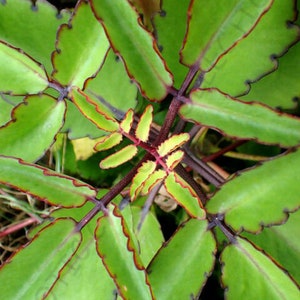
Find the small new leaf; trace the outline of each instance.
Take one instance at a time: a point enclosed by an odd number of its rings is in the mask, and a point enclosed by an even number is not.
[[[134,113],[132,109],[129,109],[126,114],[125,117],[120,124],[120,129],[124,132],[128,134],[130,131],[133,121],[133,119]]]
[[[188,133],[182,133],[180,134],[171,136],[171,137],[159,145],[157,152],[162,158],[176,149],[180,147],[190,139],[188,138],[190,138]]]
[[[119,132],[114,132],[107,136],[105,136],[100,138],[98,143],[95,145],[94,150],[97,151],[102,151],[110,149],[117,145],[121,142],[123,138],[122,134],[118,133]]]
[[[114,168],[128,161],[134,157],[138,151],[136,146],[134,145],[129,145],[127,146],[115,153],[107,157],[100,162],[100,166],[103,170],[104,169]]]
[[[151,124],[153,119],[153,114],[152,116],[153,109],[152,105],[148,105],[139,120],[135,133],[136,137],[141,141],[145,142],[148,140],[150,129]]]
[[[173,170],[182,159],[184,155],[184,152],[181,150],[179,150],[174,152],[167,157],[166,162],[167,167],[171,170]]]

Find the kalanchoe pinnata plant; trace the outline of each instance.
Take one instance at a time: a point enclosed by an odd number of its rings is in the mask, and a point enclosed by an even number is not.
[[[299,65],[299,37],[298,2],[290,0],[243,0],[209,1],[200,0],[162,1],[96,0],[78,1],[74,9],[59,11],[46,1],[1,0],[0,7],[0,178],[2,199],[12,199],[15,191],[48,205],[48,214],[38,212],[28,204],[18,207],[41,223],[28,234],[30,241],[4,262],[0,270],[1,294],[2,299],[216,299],[224,296],[228,299],[299,299],[300,242],[298,238],[300,193],[300,170]],[[173,220],[169,227],[166,220]]]

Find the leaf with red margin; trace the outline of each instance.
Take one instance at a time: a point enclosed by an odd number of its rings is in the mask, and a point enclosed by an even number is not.
[[[231,136],[247,139],[255,139],[262,143],[273,144],[277,144],[286,147],[294,146],[300,143],[300,119],[287,114],[282,114],[258,102],[249,102],[247,103],[231,97],[215,89],[199,89],[193,91],[190,96],[192,102],[183,105],[180,109],[180,115],[186,119],[212,127],[216,128]]]
[[[143,265],[130,235],[130,231],[124,219],[118,209],[116,205],[108,205],[108,215],[99,218],[95,232],[96,246],[97,251],[110,275],[116,283],[119,292],[122,298],[127,299],[154,299],[146,271]]]
[[[209,71],[217,61],[221,55],[227,52],[240,40],[246,37],[256,25],[258,21],[267,10],[271,7],[273,0],[260,0],[256,1],[240,0],[219,0],[218,5],[211,1],[199,0],[191,1],[188,13],[188,29],[186,33],[183,49],[181,51],[181,60],[185,65],[190,66],[197,64],[201,70]]]
[[[65,101],[58,101],[50,96],[44,94],[42,95],[34,95],[26,97],[24,102],[21,103],[12,110],[12,120],[10,121],[0,128],[0,154],[10,156],[18,157],[30,162],[34,162],[43,156],[48,149],[54,142],[56,135],[62,126],[65,112]]]
[[[216,247],[216,242],[211,231],[207,230],[208,225],[206,220],[201,220],[191,219],[183,224],[182,224],[165,246],[161,248],[152,261],[147,270],[149,274],[149,278],[155,295],[159,295],[159,300],[180,299],[197,299],[200,292],[213,268],[215,259]],[[163,277],[167,280],[162,280]]]
[[[180,147],[188,141],[190,137],[188,133],[180,133],[182,134],[177,134],[172,136],[160,144],[157,149],[157,153],[162,157],[163,157],[176,149]]]
[[[181,206],[182,206],[191,217],[200,219],[204,219],[206,215],[205,211],[202,207],[200,199],[198,198],[196,194],[190,186],[180,177],[174,172],[171,172],[164,181],[164,185],[167,191],[174,200]]]
[[[136,137],[141,141],[146,142],[148,139],[150,131],[150,127],[152,123],[153,117],[153,107],[152,105],[148,105],[143,112],[143,113],[140,118],[136,128],[135,133]]]
[[[255,248],[251,243],[244,239],[238,237],[235,243],[227,246],[221,254],[222,272],[222,281],[224,286],[226,287],[225,294],[226,299],[256,299],[258,295],[263,295],[262,299],[270,299],[283,300],[281,299],[295,300],[299,299],[300,293],[298,288],[291,278],[287,275],[285,271],[279,267],[268,257],[261,251]]]
[[[102,64],[109,48],[109,43],[102,27],[93,15],[90,5],[84,1],[80,1],[76,6],[72,16],[68,24],[63,24],[58,31],[56,45],[56,50],[52,56],[52,61],[54,68],[52,76],[63,85],[68,86],[79,86],[82,90],[85,80],[96,73]]]
[[[124,118],[120,124],[120,129],[124,132],[128,134],[129,133],[133,123],[134,113],[135,112],[131,109],[129,109],[126,113],[125,117]]]
[[[168,71],[164,62],[160,56],[153,36],[139,24],[138,15],[135,9],[130,5],[128,1],[119,1],[116,3],[109,0],[95,1],[92,0],[91,3],[94,13],[98,19],[103,25],[114,51],[120,54],[123,59],[130,77],[137,82],[141,90],[142,94],[151,100],[161,100],[168,94],[168,88],[172,86],[173,82],[172,76]]]
[[[76,179],[53,171],[36,165],[27,163],[21,160],[9,157],[0,156],[0,183],[10,186],[34,196],[48,203],[59,206],[66,207],[74,207],[83,205],[87,200],[88,198],[96,196],[96,190],[90,186]]]
[[[97,143],[94,147],[94,150],[97,151],[102,151],[110,149],[117,145],[121,142],[123,138],[122,134],[117,132],[114,132],[110,134],[110,135],[99,138]]]
[[[226,183],[222,187],[208,202],[206,206],[207,211],[212,214],[224,214],[225,222],[237,232],[243,230],[256,233],[261,230],[263,226],[267,226],[284,223],[288,216],[288,212],[296,211],[300,206],[300,184],[299,186],[300,176],[299,168],[300,162],[300,147],[294,152],[280,156],[265,162],[262,165],[250,170],[243,172]]]
[[[104,169],[114,168],[130,160],[131,159],[137,154],[138,150],[136,146],[131,144],[123,148],[115,153],[112,154],[107,157],[100,162],[100,166],[103,170]]]
[[[44,68],[31,58],[22,51],[7,44],[0,40],[0,63],[1,67],[0,78],[0,91],[4,93],[12,93],[18,95],[34,94],[44,91],[48,86],[48,79]]]
[[[160,169],[153,172],[153,173],[149,175],[147,179],[143,182],[141,193],[143,195],[147,195],[154,186],[155,186],[163,180],[167,176],[167,172],[164,170]]]
[[[144,183],[155,170],[157,165],[154,161],[146,161],[148,162],[144,162],[140,168],[138,170],[132,181],[132,183],[130,187],[130,196],[132,201],[135,200],[138,195],[142,189]]]
[[[81,241],[81,232],[75,231],[76,223],[71,219],[59,219],[47,226],[34,237],[31,242],[22,248],[6,263],[2,266],[0,274],[0,280],[2,285],[1,290],[1,296],[4,299],[42,299],[44,295],[48,293],[55,281],[59,276],[60,272],[72,258],[80,245]]]
[[[119,128],[119,123],[105,112],[101,108],[98,104],[82,91],[78,89],[73,88],[71,92],[71,97],[74,103],[85,117],[91,121],[100,129],[110,132],[117,131]]]

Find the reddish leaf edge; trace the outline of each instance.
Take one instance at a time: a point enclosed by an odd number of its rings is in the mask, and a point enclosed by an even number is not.
[[[0,183],[4,184],[18,190],[35,197],[41,201],[42,201],[51,205],[54,205],[60,207],[71,208],[82,207],[86,202],[86,201],[91,200],[94,202],[92,198],[96,197],[97,191],[91,186],[74,178],[64,174],[58,173],[50,169],[34,164],[26,162],[22,159],[10,156],[8,156],[0,155],[0,157],[5,158],[16,160],[19,164],[41,170],[43,174],[43,175],[51,177],[56,177],[64,179],[71,181],[74,187],[85,187],[89,189],[94,192],[92,193],[95,195],[86,195],[82,193],[78,193],[82,196],[80,197],[85,197],[85,201],[84,200],[82,204],[69,206],[61,205],[60,206],[56,204],[51,202],[46,198],[42,198],[38,195],[30,192],[18,186],[13,185],[8,182],[2,181],[0,179]]]

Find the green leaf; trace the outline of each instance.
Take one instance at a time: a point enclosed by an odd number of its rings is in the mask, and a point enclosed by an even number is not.
[[[188,29],[185,38],[185,43],[181,53],[183,63],[188,66],[192,66],[196,63],[200,65],[200,69],[207,71],[212,68],[222,54],[227,52],[240,40],[247,36],[256,24],[263,13],[270,8],[272,0],[249,1],[247,0],[221,0],[216,6],[214,2],[209,2],[202,0],[192,1],[189,8],[188,17]]]
[[[123,138],[122,134],[121,134],[117,132],[114,132],[110,134],[110,135],[102,137],[98,141],[94,148],[97,151],[102,151],[110,149],[117,145],[121,142]]]
[[[157,153],[162,157],[163,157],[176,149],[180,147],[188,141],[190,137],[188,133],[182,133],[180,134],[174,135],[169,138],[160,144],[157,149]]]
[[[147,142],[149,135],[153,118],[153,107],[152,105],[148,105],[141,116],[136,128],[135,133],[136,136],[140,141]]]
[[[1,22],[0,31],[0,39],[16,47],[21,49],[42,64],[50,75],[52,70],[52,66],[50,58],[53,51],[58,27],[63,23],[67,23],[70,16],[70,10],[64,10],[58,13],[57,9],[47,1],[34,1],[35,5],[33,7],[33,2],[29,0],[7,0],[0,2],[0,18]]]
[[[91,1],[92,7],[96,17],[100,20],[103,25],[114,50],[122,56],[127,70],[130,77],[137,82],[143,95],[152,100],[161,100],[168,94],[168,89],[172,84],[172,76],[167,70],[165,64],[159,54],[153,37],[139,24],[137,12],[130,5],[128,1],[119,1],[117,4],[107,0],[100,1]]]
[[[203,219],[205,218],[205,212],[202,206],[201,201],[196,194],[188,184],[180,177],[176,173],[172,172],[167,176],[164,182],[165,187],[167,191],[176,202],[183,207],[190,216],[194,218]]]
[[[130,187],[130,196],[132,201],[135,200],[138,195],[142,189],[145,182],[149,177],[155,170],[157,165],[154,161],[146,161],[148,162],[144,162],[140,168],[138,170],[132,181],[132,183]]]
[[[10,121],[0,128],[0,154],[19,157],[27,161],[33,162],[43,156],[47,149],[51,146],[54,141],[55,136],[61,127],[63,123],[65,108],[65,101],[57,101],[53,98],[47,95],[36,95],[34,96],[28,96],[25,101],[14,108],[12,114],[12,120]]]
[[[145,269],[143,266],[137,250],[134,246],[129,230],[125,221],[118,210],[116,206],[109,208],[108,215],[99,218],[97,227],[95,233],[97,252],[102,259],[105,266],[118,287],[118,290],[122,298],[127,299],[153,299],[152,291],[150,287]]]
[[[97,196],[95,190],[90,186],[78,180],[73,178],[36,165],[30,164],[13,158],[0,156],[0,183],[11,186],[27,193],[54,205],[66,207],[71,207],[80,206],[86,202],[87,198],[93,197]]]
[[[249,82],[254,82],[263,75],[274,70],[277,66],[276,60],[272,58],[280,56],[286,52],[288,47],[298,40],[299,33],[296,26],[286,26],[289,19],[292,23],[297,14],[295,10],[295,1],[285,1],[275,0],[268,11],[259,21],[256,26],[250,34],[236,45],[227,53],[221,57],[215,66],[210,72],[206,73],[201,87],[206,88],[215,87],[230,95],[235,96],[243,94],[249,90]],[[280,90],[277,85],[275,90]],[[255,101],[255,98],[250,99]]]
[[[289,218],[285,224],[278,226],[273,226],[268,228],[264,228],[264,230],[258,234],[243,233],[243,236],[248,239],[256,245],[261,248],[269,255],[278,263],[285,268],[294,279],[300,284],[300,272],[299,274],[300,262],[299,258],[300,252],[300,239],[296,238],[298,234],[300,222],[300,209],[298,211],[289,215]]]
[[[58,31],[56,47],[56,53],[55,51],[52,58],[53,60],[54,70],[52,76],[63,85],[70,86],[79,86],[82,90],[85,80],[93,75],[97,72],[104,60],[109,47],[109,43],[106,37],[104,30],[94,16],[89,3],[82,1],[77,4],[68,25],[66,24],[62,25]]]
[[[275,108],[279,107],[282,108],[292,108],[295,106],[295,102],[293,100],[300,97],[300,93],[299,80],[298,76],[300,73],[300,66],[299,62],[300,50],[300,44],[299,41],[296,45],[289,49],[289,51],[282,57],[278,59],[278,69],[274,72],[256,82],[251,85],[251,89],[249,93],[240,99],[248,101],[254,99]]]
[[[103,169],[107,169],[116,167],[128,161],[134,157],[137,153],[137,147],[134,145],[131,144],[123,148],[117,152],[108,156],[100,162],[100,167]]]
[[[105,60],[103,65],[95,78],[90,78],[85,84],[85,92],[89,97],[94,98],[102,105],[102,109],[110,115],[119,120],[123,119],[126,112],[130,109],[135,107],[136,105],[137,87],[130,79],[122,62],[115,54],[112,49],[110,49]]]
[[[111,132],[119,130],[119,125],[117,121],[104,112],[100,107],[100,105],[89,97],[85,93],[78,89],[72,89],[71,96],[74,103],[85,117],[91,121],[100,129]]]
[[[183,105],[180,110],[180,114],[186,119],[194,121],[201,124],[216,128],[231,136],[236,137],[250,139],[256,139],[261,142],[271,144],[277,144],[288,147],[297,145],[300,141],[300,119],[289,116],[290,115],[281,114],[259,103],[252,102],[246,103],[230,97],[214,89],[207,89],[203,90],[195,90],[190,96],[192,103]]]
[[[33,94],[41,92],[48,87],[48,80],[45,72],[43,68],[36,62],[22,51],[7,44],[0,40],[0,63],[1,67],[0,78],[0,91],[5,93],[22,94]]]
[[[294,152],[266,162],[262,165],[252,170],[244,172],[223,185],[221,189],[209,200],[206,207],[208,212],[214,214],[225,214],[225,222],[237,231],[243,230],[254,232],[261,230],[261,227],[281,223],[287,218],[287,212],[295,211],[300,205],[299,197],[300,189],[299,183],[300,177],[299,169],[300,159],[300,151],[299,149]]]
[[[215,259],[214,255],[216,252],[216,242],[211,232],[207,230],[207,221],[201,221],[191,218],[188,222],[184,223],[168,242],[166,246],[162,247],[148,268],[149,278],[154,292],[158,299],[162,300],[177,299],[197,299],[200,292],[213,268]]]
[[[115,292],[116,287],[112,279],[109,275],[97,253],[95,247],[94,231],[96,226],[96,219],[100,216],[97,214],[86,226],[81,229],[82,239],[80,246],[69,262],[64,268],[60,274],[59,278],[55,282],[47,298],[52,299],[60,298],[62,294],[67,299],[84,299],[95,300],[99,299],[108,300],[112,300],[112,296]],[[77,208],[55,210],[51,215],[52,218],[58,218],[62,217],[75,219],[78,223],[94,206],[93,202],[87,202],[83,207]],[[80,286],[85,288],[74,288]]]
[[[162,0],[162,10],[166,14],[158,14],[154,17],[154,21],[157,33],[158,38],[158,42],[161,53],[167,64],[167,65],[174,77],[174,87],[179,89],[183,82],[185,77],[188,72],[188,68],[180,63],[180,58],[179,53],[182,46],[182,42],[184,38],[186,30],[187,18],[187,12],[190,0],[184,0],[178,1],[174,6],[174,0]]]
[[[164,242],[164,238],[161,229],[160,224],[154,214],[150,210],[147,214],[140,228],[137,228],[140,224],[142,213],[142,207],[130,206],[132,214],[131,216],[133,220],[133,232],[136,236],[138,244],[139,254],[144,266],[147,266]]]
[[[237,237],[237,242],[226,247],[221,255],[222,271],[222,281],[226,289],[226,299],[243,299],[248,300],[256,299],[258,294],[263,299],[294,300],[299,299],[300,293],[297,287],[291,279],[285,274],[284,270],[280,269],[274,262],[260,251],[255,248],[247,241]]]
[[[133,123],[134,113],[135,112],[131,109],[129,109],[126,113],[125,117],[124,118],[120,124],[120,129],[124,132],[128,134],[129,133]]]
[[[75,231],[76,223],[70,219],[59,219],[45,228],[33,238],[33,239],[27,246],[16,253],[9,262],[2,267],[0,274],[0,279],[2,284],[1,295],[4,299],[42,299],[45,294],[49,292],[53,283],[59,278],[60,272],[65,266],[76,251],[81,241],[81,234]]]

